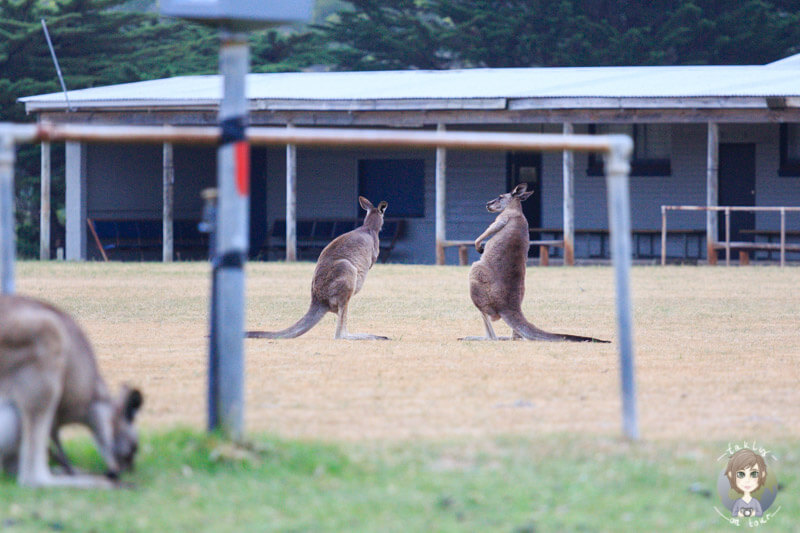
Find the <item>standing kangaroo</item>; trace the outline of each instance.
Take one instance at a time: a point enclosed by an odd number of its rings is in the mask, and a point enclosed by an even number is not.
[[[7,472],[16,473],[19,484],[31,486],[67,486],[89,488],[110,488],[117,485],[116,478],[121,471],[132,468],[139,441],[132,421],[142,402],[141,392],[124,387],[118,398],[112,398],[104,381],[98,371],[93,350],[81,328],[71,317],[54,307],[34,299],[12,295],[0,295],[0,464]],[[59,429],[70,422],[89,426],[108,469],[106,477],[74,473],[59,441]],[[48,465],[48,442],[51,438],[54,445],[54,455],[70,475],[52,475]]]
[[[348,333],[346,325],[348,307],[351,298],[361,290],[369,270],[377,260],[379,253],[379,233],[382,228],[387,202],[381,201],[376,209],[366,198],[359,196],[359,203],[367,212],[362,226],[339,236],[329,243],[320,254],[313,277],[311,291],[311,302],[307,313],[295,324],[283,330],[274,332],[260,331],[249,331],[244,335],[248,338],[295,338],[305,333],[315,326],[327,312],[337,313],[337,324],[334,338],[350,340],[387,340],[387,337],[368,334]]]
[[[485,325],[486,337],[467,337],[462,340],[498,340],[490,321],[501,319],[513,329],[513,338],[523,338],[531,340],[590,342],[607,342],[595,338],[546,332],[527,321],[521,309],[525,289],[524,285],[529,245],[529,226],[522,210],[521,202],[527,199],[534,191],[527,192],[527,183],[518,184],[510,193],[503,194],[487,203],[487,211],[499,214],[495,220],[475,241],[475,249],[483,255],[470,269],[470,294],[473,302],[481,313]],[[487,243],[484,250],[483,241],[493,236]]]

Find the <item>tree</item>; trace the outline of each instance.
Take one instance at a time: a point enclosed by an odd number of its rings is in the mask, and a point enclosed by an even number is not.
[[[352,0],[352,10],[316,27],[333,51],[331,56],[340,70],[426,68],[638,65],[715,64],[760,64],[800,52],[800,6],[789,0],[746,0],[740,3],[721,0],[652,0],[648,2],[634,2],[629,0]]]
[[[183,22],[160,20],[156,15],[133,12],[124,9],[122,0],[0,0],[0,120],[20,122],[30,120],[16,100],[22,96],[60,91],[60,87],[41,26],[41,19],[45,17],[68,88],[74,89],[184,74],[209,73],[217,69],[217,38],[211,30]],[[16,171],[17,229],[19,253],[23,256],[33,255],[37,251],[39,207],[39,149],[34,146],[21,146],[18,151],[18,163]],[[53,153],[53,203],[55,210],[63,206],[63,152],[57,147]]]

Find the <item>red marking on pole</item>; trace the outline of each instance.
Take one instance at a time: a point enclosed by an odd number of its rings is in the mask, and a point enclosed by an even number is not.
[[[241,141],[234,144],[235,162],[235,177],[237,190],[240,196],[247,196],[250,192],[250,147],[248,142]]]

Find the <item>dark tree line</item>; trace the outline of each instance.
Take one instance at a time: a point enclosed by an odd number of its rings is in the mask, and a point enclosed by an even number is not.
[[[336,68],[361,70],[405,68],[438,69],[461,67],[501,67],[714,64],[760,64],[800,52],[800,3],[787,0],[691,0],[687,1],[667,0],[426,0],[351,0],[354,9],[316,27],[323,39],[333,47],[332,57]]]
[[[254,32],[251,37],[251,59],[253,72],[295,71],[313,67],[337,70],[434,69],[492,67],[725,64],[761,64],[800,52],[800,4],[795,0],[355,0],[317,0],[315,23],[305,27]],[[194,24],[159,17],[153,0],[0,0],[0,121],[27,121],[17,97],[60,91],[39,20],[45,17],[69,88],[74,89],[182,75],[216,73],[218,41],[214,31]],[[18,154],[17,191],[18,233],[22,255],[34,255],[38,247],[39,172],[38,147],[21,147]],[[63,206],[63,150],[54,150],[54,207]]]

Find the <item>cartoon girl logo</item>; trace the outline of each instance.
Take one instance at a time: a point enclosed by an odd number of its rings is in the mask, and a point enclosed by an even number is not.
[[[725,469],[721,472],[718,482],[718,489],[722,502],[729,511],[732,519],[743,518],[748,519],[752,517],[757,518],[761,517],[774,501],[777,493],[777,481],[773,473],[769,471],[764,457],[752,449],[746,447],[738,450],[730,456]]]
[[[734,501],[731,512],[733,517],[747,517],[754,516],[759,517],[764,514],[759,500],[752,495],[764,485],[767,475],[767,467],[763,457],[748,449],[742,449],[735,453],[729,460],[725,473],[731,488],[742,496]]]

